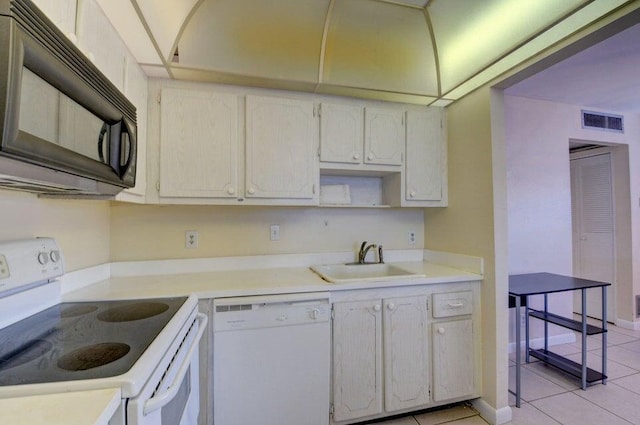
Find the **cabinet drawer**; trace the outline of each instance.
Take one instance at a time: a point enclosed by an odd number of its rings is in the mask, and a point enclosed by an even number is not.
[[[473,309],[472,300],[472,291],[463,291],[461,292],[443,293],[433,294],[432,298],[433,302],[433,317],[438,318],[472,314]]]

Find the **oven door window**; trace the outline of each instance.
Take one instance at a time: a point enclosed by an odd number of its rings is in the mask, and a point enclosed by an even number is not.
[[[104,126],[103,121],[26,68],[23,69],[21,88],[19,123],[19,130],[69,150],[96,161],[104,162],[105,151],[107,144],[102,145],[100,136],[106,136],[102,130]]]
[[[163,425],[176,424],[180,424],[181,418],[182,418],[191,393],[191,384],[190,380],[191,372],[190,367],[185,376],[175,397],[166,405],[162,408],[161,415]]]

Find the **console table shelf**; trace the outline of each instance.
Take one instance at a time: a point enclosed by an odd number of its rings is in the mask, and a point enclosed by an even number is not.
[[[610,283],[595,281],[548,273],[534,273],[509,276],[509,305],[515,307],[516,313],[515,327],[516,339],[515,343],[516,353],[516,392],[511,391],[516,397],[516,406],[520,408],[521,400],[521,331],[520,316],[521,308],[525,307],[525,359],[528,364],[530,356],[556,367],[580,379],[582,389],[586,390],[587,385],[599,381],[606,384],[607,340],[607,331],[606,288]],[[577,363],[549,350],[548,343],[549,330],[547,326],[551,323],[580,333],[582,346],[581,363]],[[582,311],[580,320],[575,320],[548,312],[548,293],[581,290]],[[602,289],[602,327],[587,324],[586,299],[586,289],[598,287]],[[587,367],[587,335],[602,334],[602,371],[598,372]],[[530,316],[544,321],[544,349],[530,349],[529,345],[530,329],[529,320]],[[534,295],[544,295],[544,310],[531,309],[528,297]]]
[[[566,317],[547,312],[536,310],[529,308],[529,314],[530,316],[559,326],[573,330],[578,332],[582,332],[582,322],[577,320],[566,318]],[[593,335],[600,334],[607,331],[603,328],[587,324],[587,328],[586,335]]]
[[[582,375],[582,365],[550,351],[542,349],[530,349],[529,354],[534,357],[557,368],[562,370],[580,379]],[[588,384],[607,379],[608,377],[599,372],[587,367],[587,373],[586,380]]]

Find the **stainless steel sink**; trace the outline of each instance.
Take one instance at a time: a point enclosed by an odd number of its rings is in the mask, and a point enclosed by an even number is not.
[[[333,283],[345,283],[363,281],[374,281],[421,277],[425,276],[393,265],[385,264],[336,264],[334,265],[322,265],[309,267],[311,270],[327,281]]]

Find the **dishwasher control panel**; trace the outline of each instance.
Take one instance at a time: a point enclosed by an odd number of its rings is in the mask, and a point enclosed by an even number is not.
[[[308,296],[311,294],[287,294],[280,296],[248,297],[224,298],[214,300],[214,331],[218,331],[287,326],[329,321],[331,314],[331,305],[327,294],[321,293],[321,296]]]

